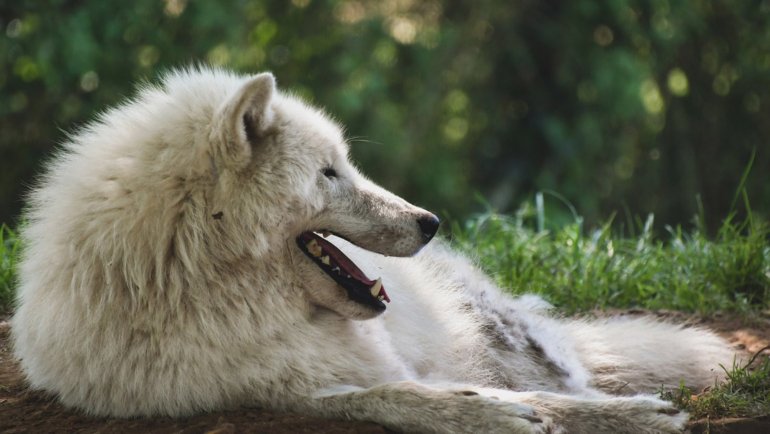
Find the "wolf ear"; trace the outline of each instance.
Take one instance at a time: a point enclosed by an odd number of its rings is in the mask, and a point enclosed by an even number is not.
[[[220,126],[222,130],[222,158],[226,164],[240,168],[245,166],[251,158],[254,147],[258,145],[273,122],[273,114],[271,103],[276,90],[276,84],[274,76],[270,73],[261,73],[254,76],[242,85],[235,93],[230,96],[220,111]]]

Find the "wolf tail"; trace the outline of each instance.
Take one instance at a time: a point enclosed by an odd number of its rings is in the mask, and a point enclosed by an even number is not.
[[[712,385],[725,376],[725,370],[740,362],[726,341],[712,332],[701,328],[681,326],[645,317],[633,318],[619,317],[609,319],[567,323],[567,329],[573,337],[583,363],[592,374],[593,386],[601,390],[617,394],[631,394],[658,390],[662,386],[666,388],[677,387],[681,382],[696,390]]]

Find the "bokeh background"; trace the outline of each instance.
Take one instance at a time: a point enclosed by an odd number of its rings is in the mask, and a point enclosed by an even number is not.
[[[325,108],[347,127],[355,158],[366,173],[382,185],[449,218],[460,219],[485,208],[510,212],[538,191],[554,191],[568,201],[590,222],[599,222],[616,212],[629,216],[656,213],[656,223],[685,224],[700,210],[711,228],[728,214],[742,174],[753,152],[756,160],[745,185],[755,213],[767,217],[770,203],[770,0],[581,0],[559,1],[527,0],[248,0],[230,1],[136,0],[126,1],[0,0],[0,222],[16,223],[24,194],[47,155],[73,131],[106,107],[132,94],[136,82],[153,81],[167,68],[202,62],[248,72],[272,70],[282,86]],[[559,200],[547,200],[551,215],[569,214]]]

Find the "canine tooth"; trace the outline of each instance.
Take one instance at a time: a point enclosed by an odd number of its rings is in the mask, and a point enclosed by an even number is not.
[[[382,295],[381,295],[376,298],[380,301],[383,301],[384,300],[384,296]]]
[[[321,262],[325,264],[325,265],[329,265],[330,263],[330,259],[328,255],[320,258]]]
[[[340,268],[336,266],[332,268],[332,271],[337,273],[338,275],[340,272]]]
[[[370,287],[370,292],[372,296],[377,297],[379,296],[382,287],[382,283],[381,278],[378,278],[374,284]]]

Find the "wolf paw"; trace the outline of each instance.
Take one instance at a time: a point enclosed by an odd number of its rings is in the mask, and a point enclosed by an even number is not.
[[[672,403],[650,396],[638,396],[627,398],[617,398],[624,400],[621,411],[637,426],[642,430],[637,432],[673,433],[682,433],[689,418],[688,414],[676,408]]]
[[[552,432],[552,422],[550,418],[538,412],[531,406],[524,404],[503,401],[492,398],[479,396],[474,398],[478,400],[481,408],[472,413],[466,413],[466,417],[473,414],[477,417],[478,426],[473,427],[466,425],[470,432],[513,433],[524,433],[543,434]],[[468,425],[477,425],[472,423]]]
[[[544,424],[551,433],[569,433],[590,434],[623,432],[644,434],[661,433],[671,434],[683,432],[688,418],[687,413],[679,411],[670,403],[651,396],[618,397],[606,398],[586,398],[542,392],[537,392],[529,395],[522,395],[522,399],[535,406],[539,413],[553,417],[556,424]]]

